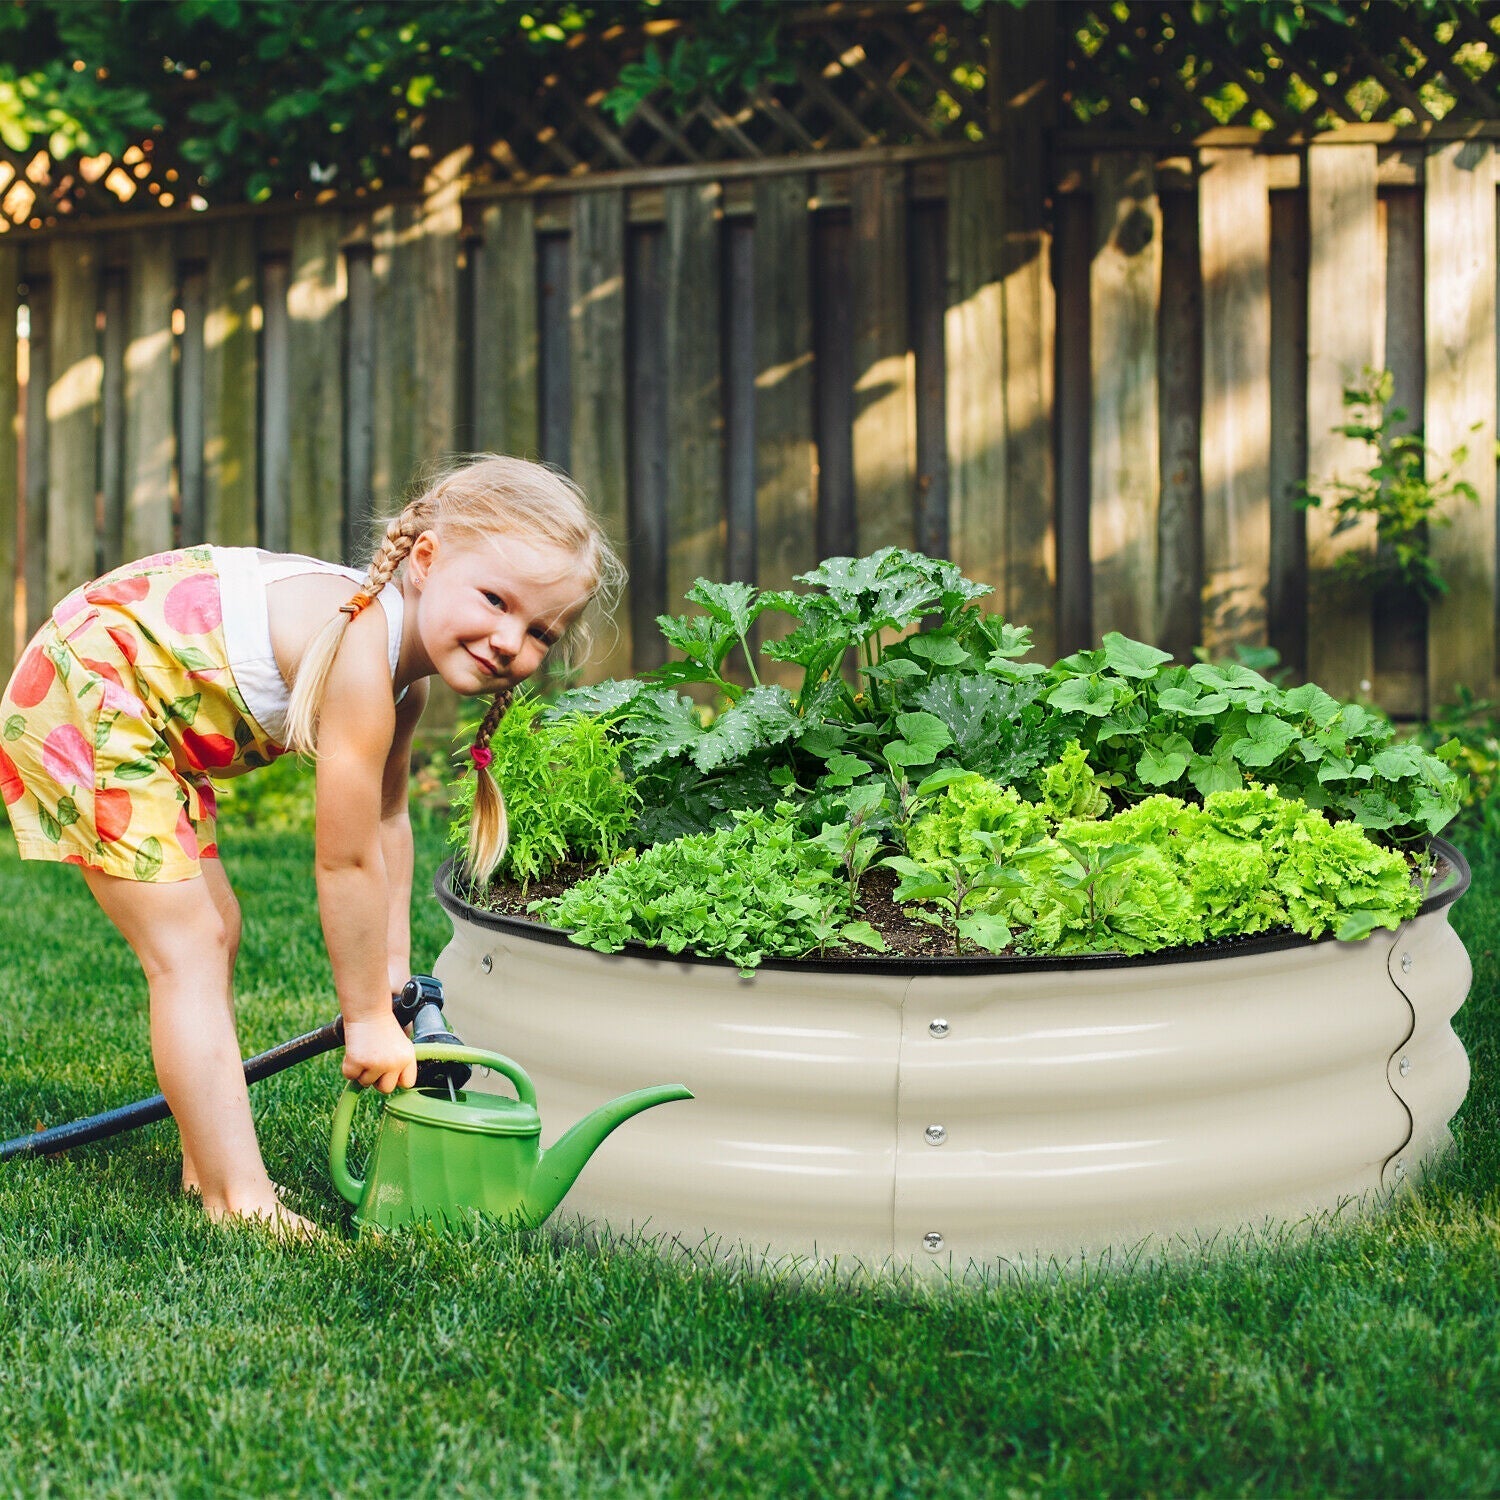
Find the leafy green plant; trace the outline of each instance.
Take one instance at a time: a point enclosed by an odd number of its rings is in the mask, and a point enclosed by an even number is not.
[[[1078,738],[1094,773],[1126,802],[1156,791],[1197,796],[1262,784],[1399,842],[1425,841],[1451,821],[1461,803],[1462,781],[1455,769],[1411,742],[1398,740],[1393,724],[1375,709],[1337,700],[1312,683],[1285,690],[1249,668],[1232,662],[1172,665],[1166,653],[1111,632],[1098,648],[1075,653],[1051,668],[1045,702]]]
[[[1033,801],[1051,795],[1060,811],[1115,809],[1160,791],[1191,798],[1262,783],[1400,842],[1425,841],[1449,822],[1460,805],[1462,777],[1439,757],[1398,738],[1386,717],[1360,704],[1342,703],[1311,683],[1287,689],[1240,662],[1174,664],[1167,653],[1117,633],[1048,667],[1022,659],[1030,649],[1030,633],[979,607],[988,589],[965,579],[953,564],[888,547],[865,558],[832,558],[799,579],[808,592],[760,593],[748,584],[697,582],[687,596],[703,613],[661,617],[660,627],[680,655],[646,679],[608,682],[564,693],[551,712],[583,711],[607,721],[628,746],[625,763],[642,797],[637,840],[650,843],[713,827],[737,808],[768,805],[779,797],[811,799],[874,778],[887,779],[898,833],[912,814],[913,786],[950,772],[972,771],[1015,786]],[[793,615],[797,626],[760,654],[802,669],[794,688],[762,682],[748,646],[756,620],[768,610]],[[691,683],[715,689],[724,707],[709,722],[680,688]],[[732,681],[724,666],[737,647],[745,651],[751,685]]]
[[[1429,541],[1434,528],[1452,524],[1440,508],[1459,500],[1478,503],[1477,491],[1471,483],[1452,477],[1469,456],[1466,446],[1455,449],[1440,472],[1433,453],[1419,433],[1401,432],[1409,412],[1395,405],[1393,372],[1366,367],[1359,381],[1343,390],[1343,403],[1351,419],[1332,430],[1367,445],[1370,460],[1365,471],[1354,478],[1325,480],[1318,489],[1304,485],[1296,501],[1304,509],[1326,506],[1335,518],[1334,535],[1356,527],[1366,516],[1374,519],[1377,544],[1373,552],[1348,551],[1340,555],[1335,566],[1360,582],[1373,586],[1395,580],[1429,601],[1448,590],[1433,558]]]
[[[1001,953],[1012,943],[1012,931],[1004,919],[993,911],[982,909],[981,904],[995,894],[1013,893],[1023,884],[1022,878],[995,860],[971,870],[968,863],[949,862],[938,870],[897,854],[880,862],[902,876],[893,895],[898,902],[932,904],[939,908],[937,915],[920,908],[916,914],[938,926],[952,927],[956,953],[962,953],[965,938],[989,952]]]
[[[849,920],[850,898],[837,857],[822,844],[805,838],[790,803],[770,811],[752,810],[736,813],[730,826],[660,844],[626,857],[556,897],[532,903],[530,911],[568,930],[574,942],[610,953],[633,941],[680,952],[727,958],[749,973],[766,957],[799,957],[844,940],[879,948],[884,942],[866,923]]]
[[[602,723],[579,713],[543,719],[544,702],[524,691],[517,693],[490,742],[495,757],[491,769],[506,801],[510,838],[500,871],[525,887],[568,861],[609,863],[626,847],[635,814],[636,794],[621,769],[622,745],[610,736]],[[461,846],[466,844],[474,794],[473,776],[465,776],[458,784],[448,842]],[[474,735],[471,727],[459,736],[466,744]]]
[[[899,901],[932,901],[918,874],[978,892],[972,905],[1005,921],[1019,950],[1037,953],[1146,952],[1286,927],[1312,938],[1331,930],[1347,941],[1368,935],[1376,926],[1394,928],[1415,912],[1422,894],[1403,855],[1380,847],[1353,823],[1332,824],[1322,815],[1266,786],[1211,793],[1199,807],[1159,794],[1109,818],[1048,820],[1040,808],[1027,820],[1011,789],[963,782],[950,787],[913,829],[911,846],[919,856],[898,866],[908,877],[896,894]],[[1004,846],[1008,879],[980,885],[977,876]],[[1002,831],[971,829],[974,808],[984,808]],[[1036,836],[1020,844],[1017,831]]]
[[[712,826],[736,808],[765,805],[779,795],[816,795],[874,776],[889,777],[899,811],[932,769],[976,770],[1011,781],[1025,780],[1053,758],[1066,736],[1039,699],[1041,666],[1015,662],[1030,649],[1030,634],[977,607],[989,588],[969,581],[950,563],[887,547],[865,558],[832,558],[799,579],[808,592],[759,592],[747,584],[698,581],[686,596],[703,614],[659,617],[659,627],[681,656],[641,680],[609,682],[564,693],[553,712],[584,711],[607,719],[629,743],[628,765],[643,798],[640,838],[650,842]],[[735,647],[746,648],[756,620],[768,610],[793,616],[798,623],[789,634],[762,647],[761,655],[802,669],[795,689],[762,682],[748,649],[749,688],[725,676],[725,664]],[[701,683],[715,690],[725,707],[705,725],[694,701],[676,689]]]

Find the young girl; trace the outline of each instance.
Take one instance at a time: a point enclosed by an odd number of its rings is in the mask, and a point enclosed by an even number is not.
[[[366,575],[312,559],[245,548],[192,547],[141,559],[67,595],[28,646],[0,702],[0,784],[22,857],[73,863],[139,958],[148,981],[153,1064],[182,1136],[184,1190],[199,1192],[208,1215],[263,1219],[298,1234],[311,1227],[283,1206],[261,1158],[241,1068],[231,989],[241,914],[214,845],[215,801],[209,777],[238,775],[290,750],[316,756],[316,879],[321,919],[345,1030],[344,1076],[386,1091],[415,1082],[414,1048],[393,1017],[390,996],[410,975],[408,911],[414,860],[406,797],[411,740],[434,674],[463,696],[492,695],[471,751],[477,779],[469,862],[479,880],[491,874],[507,843],[503,802],[488,770],[490,738],[513,688],[532,674],[566,633],[578,640],[586,604],[617,587],[623,571],[578,490],[561,473],[516,458],[481,456],[445,474],[389,521]]]

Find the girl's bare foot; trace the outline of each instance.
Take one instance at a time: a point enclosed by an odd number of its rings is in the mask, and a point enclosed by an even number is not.
[[[236,1222],[263,1225],[278,1239],[291,1240],[309,1240],[324,1236],[322,1228],[313,1221],[295,1213],[282,1202],[279,1191],[273,1187],[273,1196],[269,1202],[249,1202],[232,1204],[204,1204],[204,1211],[212,1223]]]

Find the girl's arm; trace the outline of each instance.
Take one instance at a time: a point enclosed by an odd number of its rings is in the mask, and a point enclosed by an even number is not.
[[[393,994],[399,991],[411,974],[410,943],[410,903],[414,860],[413,843],[408,807],[411,750],[414,731],[427,699],[428,683],[425,679],[413,683],[396,709],[395,736],[384,768],[380,836],[388,888],[387,949],[388,984]]]
[[[390,895],[381,833],[384,774],[395,739],[397,717],[391,694],[385,618],[379,608],[370,608],[351,621],[333,667],[321,713],[316,768],[316,878],[322,924],[345,1028],[344,1076],[386,1091],[415,1083],[416,1065],[412,1046],[392,1014],[387,968],[387,947]]]

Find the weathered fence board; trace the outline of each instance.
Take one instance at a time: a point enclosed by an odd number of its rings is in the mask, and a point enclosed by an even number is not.
[[[948,269],[945,327],[946,407],[948,434],[950,555],[969,575],[993,582],[1004,577],[1007,555],[1007,479],[1005,413],[1005,351],[1002,292],[1003,186],[996,159],[956,158],[947,165]],[[1004,608],[1003,590],[996,604]]]
[[[1116,630],[1141,640],[1154,639],[1158,622],[1159,407],[1157,338],[1162,270],[1162,222],[1151,157],[1114,152],[1096,159],[1093,187],[1093,250],[1090,286],[1091,371],[1092,375],[1090,551],[1094,632]]]
[[[287,300],[291,267],[281,256],[263,261],[260,270],[261,343],[260,500],[259,537],[262,545],[274,551],[288,551],[292,545],[291,488],[292,480],[291,451],[293,420],[290,335]]]
[[[1249,149],[1203,150],[1199,205],[1204,313],[1203,471],[1204,523],[1203,644],[1214,654],[1226,653],[1236,644],[1265,644],[1270,540],[1270,322],[1269,271],[1270,221],[1265,160]]]
[[[334,559],[343,551],[342,519],[343,501],[344,332],[342,314],[347,295],[347,282],[340,249],[341,225],[335,213],[302,215],[294,222],[287,302],[290,407],[294,415],[289,436],[289,533],[292,550]]]
[[[46,616],[53,602],[49,600],[46,574],[49,435],[45,394],[50,384],[50,333],[52,296],[50,282],[29,278],[27,303],[29,329],[27,356],[28,376],[24,409],[25,458],[24,462],[25,502],[23,516],[25,547],[22,572],[25,620],[24,635],[30,637]]]
[[[1432,530],[1431,553],[1449,589],[1431,608],[1428,640],[1430,689],[1440,701],[1451,701],[1457,683],[1487,691],[1495,675],[1495,631],[1496,211],[1494,167],[1488,141],[1432,144],[1426,155],[1425,250],[1427,276],[1425,436],[1439,469],[1447,469],[1450,455],[1464,447],[1468,458],[1453,469],[1453,477],[1474,485],[1479,504],[1455,503],[1446,508],[1452,524]]]
[[[102,390],[102,360],[98,345],[97,317],[100,297],[100,246],[87,240],[78,243],[54,242],[51,264],[53,306],[50,333],[50,379],[46,389],[46,414],[49,431],[49,460],[46,484],[46,608],[93,574],[95,561],[96,500],[98,480],[97,440]]]
[[[227,221],[211,226],[207,241],[206,309],[203,327],[204,359],[203,437],[204,447],[204,521],[206,534],[219,544],[246,546],[258,543],[258,361],[254,320],[257,292],[256,240],[246,225]]]
[[[626,491],[627,459],[625,368],[625,200],[623,191],[578,195],[573,201],[573,226],[566,322],[571,391],[571,472],[583,489],[611,536],[624,542],[631,530]],[[591,677],[628,676],[632,657],[632,635],[628,611],[621,611],[590,665]]]
[[[344,515],[343,556],[352,565],[367,564],[372,552],[373,524],[377,509],[374,490],[374,436],[376,373],[375,290],[372,249],[367,243],[346,246],[347,309],[346,322]]]
[[[375,331],[372,480],[377,510],[399,505],[409,475],[423,459],[421,409],[426,396],[421,387],[417,347],[421,300],[420,209],[405,203],[382,208],[374,215],[373,238],[374,327]]]
[[[1383,347],[1377,362],[1392,372],[1395,405],[1409,414],[1397,429],[1409,432],[1421,425],[1424,402],[1425,337],[1422,195],[1416,188],[1404,187],[1384,191],[1381,201],[1385,276]],[[1416,718],[1427,710],[1426,604],[1411,588],[1390,585],[1377,592],[1375,600],[1375,700],[1393,714]]]
[[[128,305],[128,343],[125,349],[123,498],[124,502],[119,556],[123,560],[169,549],[173,544],[173,484],[177,437],[174,391],[172,318],[176,295],[176,271],[173,240],[168,236],[138,230],[131,236]]]
[[[489,205],[482,216],[482,242],[476,247],[473,400],[476,446],[482,450],[529,456],[539,453],[537,290],[536,226],[534,201],[526,197]]]
[[[17,339],[0,336],[0,586],[15,576],[17,561],[20,442],[19,348]],[[8,331],[17,327],[18,308],[19,256],[13,247],[0,245],[0,330]],[[7,667],[15,659],[17,646],[14,604],[0,592],[0,666]]]
[[[208,539],[205,530],[204,413],[206,275],[200,262],[184,266],[180,273],[180,296],[183,331],[179,346],[178,383],[179,396],[178,437],[180,514],[180,534],[183,544],[194,544]]]
[[[682,610],[682,596],[698,577],[723,577],[725,550],[725,519],[723,506],[719,252],[719,227],[716,220],[717,190],[714,186],[688,185],[668,187],[664,195],[663,281],[667,294],[664,317],[667,458],[665,506],[668,550],[667,609]]]
[[[817,457],[814,434],[814,342],[811,300],[811,249],[807,178],[802,174],[760,181],[755,188],[754,290],[757,577],[762,588],[792,588],[794,576],[815,566]],[[770,615],[759,621],[763,639],[785,634],[792,623],[788,616]],[[789,670],[780,680],[792,681],[798,674]]]
[[[914,374],[909,318],[906,200],[903,168],[872,167],[853,172],[850,192],[852,233],[850,273],[853,314],[854,407],[852,433],[858,548],[865,553],[886,546],[912,547],[914,540],[915,431]]]
[[[131,291],[129,265],[108,265],[114,246],[112,242],[106,247],[106,262],[101,299],[102,309],[101,351],[102,365],[99,483],[101,495],[100,525],[96,548],[98,569],[107,571],[124,558],[125,504],[126,353],[129,340],[128,303]]]
[[[1160,456],[1161,493],[1159,503],[1159,618],[1155,642],[1180,659],[1186,660],[1201,638],[1202,547],[1201,414],[1203,352],[1201,343],[1202,291],[1198,275],[1199,243],[1196,204],[1188,194],[1170,194],[1162,199],[1162,303],[1159,338]]]
[[[1003,592],[1007,616],[1032,628],[1036,659],[1049,660],[1056,655],[1057,596],[1054,348],[1056,311],[1051,259],[1049,133],[1057,115],[1057,29],[1042,6],[997,8],[998,64],[990,69],[990,117],[999,125],[1004,161],[1005,209],[1004,309],[1006,338],[1007,561]]]
[[[1269,468],[1271,504],[1267,640],[1290,672],[1304,673],[1307,654],[1307,567],[1305,514],[1293,500],[1307,476],[1307,219],[1305,194],[1281,191],[1271,193],[1271,451]]]
[[[1384,277],[1377,244],[1376,148],[1372,145],[1314,144],[1308,148],[1306,167],[1309,223],[1307,391],[1307,472],[1315,490],[1358,479],[1367,460],[1366,446],[1335,431],[1350,419],[1342,400],[1344,388],[1361,382],[1364,370],[1375,367],[1377,340],[1383,318]],[[1341,698],[1370,694],[1375,674],[1373,616],[1367,589],[1340,567],[1342,558],[1372,559],[1376,542],[1373,517],[1336,533],[1332,494],[1325,504],[1307,512],[1307,669],[1312,678]]]

